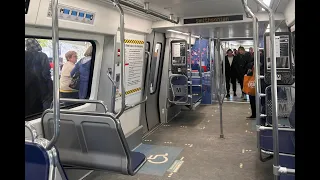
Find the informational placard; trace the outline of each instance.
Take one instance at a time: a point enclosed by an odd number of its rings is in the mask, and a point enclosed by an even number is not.
[[[131,90],[139,88],[142,86],[143,59],[144,45],[144,41],[134,40],[125,40],[125,48],[126,76],[126,88],[127,90]]]
[[[185,65],[186,63],[186,43],[184,42],[171,42],[171,46],[172,64],[174,66],[178,66]]]
[[[143,58],[144,52],[144,41],[139,40],[135,40],[125,39],[125,76],[126,96],[130,96],[140,92],[142,89],[143,70],[144,64]],[[121,91],[121,86],[118,87],[116,97],[120,99]]]
[[[274,46],[274,50],[276,58],[276,68],[279,69],[289,69],[291,64],[290,65],[290,61],[289,54],[290,56],[289,50],[290,52],[289,39],[289,35],[282,35],[278,36],[275,36],[275,42],[274,40],[275,45]],[[266,39],[266,48],[267,68],[269,69],[271,68],[271,64],[270,41],[270,36],[267,36]]]
[[[172,57],[180,57],[181,56],[180,51],[180,43],[172,43]]]

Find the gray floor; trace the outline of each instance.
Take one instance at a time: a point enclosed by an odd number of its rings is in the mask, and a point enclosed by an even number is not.
[[[180,147],[184,148],[177,159],[183,158],[184,163],[176,173],[167,172],[162,176],[156,176],[140,174],[139,173],[134,176],[128,176],[105,172],[92,172],[85,180],[121,180],[125,179],[140,180],[272,180],[272,161],[263,163],[259,161],[257,153],[256,142],[256,134],[252,128],[252,120],[247,120],[250,105],[247,103],[234,103],[230,102],[223,105],[223,123],[225,139],[220,139],[219,110],[217,105],[200,106],[196,111],[186,111],[181,113],[173,120],[169,123],[162,126],[145,139],[143,143],[156,145]]]

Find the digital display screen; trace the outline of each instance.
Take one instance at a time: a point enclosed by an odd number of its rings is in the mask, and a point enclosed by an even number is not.
[[[90,14],[86,14],[86,18],[89,19],[91,19],[92,15]]]
[[[70,10],[68,9],[64,9],[63,12],[65,14],[69,14],[70,12]]]
[[[73,11],[72,10],[71,15],[76,16],[77,16],[77,11]]]
[[[233,15],[229,16],[225,16],[209,17],[194,18],[188,19],[184,19],[184,24],[191,24],[208,23],[224,22],[233,21],[239,21],[243,20],[243,15]]]
[[[80,12],[79,13],[79,17],[84,17],[84,13]]]

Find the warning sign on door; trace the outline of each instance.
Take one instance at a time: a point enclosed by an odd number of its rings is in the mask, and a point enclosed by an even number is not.
[[[143,70],[144,58],[143,60],[144,50],[144,41],[140,40],[125,39],[125,73],[126,91],[126,95],[132,95],[137,93],[141,91],[142,87]],[[120,97],[120,93],[121,91],[119,87],[119,91],[117,93],[117,97]]]

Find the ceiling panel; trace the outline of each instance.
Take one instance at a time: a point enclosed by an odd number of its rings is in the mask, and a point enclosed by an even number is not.
[[[243,14],[244,10],[242,5],[241,0],[122,0],[124,1],[128,1],[140,4],[141,6],[145,2],[150,2],[150,9],[169,16],[170,12],[180,17],[200,17],[216,15],[231,14]],[[252,25],[251,21],[247,23],[219,24],[211,25],[206,25],[177,27],[169,28],[171,29],[183,32],[190,32],[195,35],[199,35],[203,37],[217,37],[219,33],[219,38],[238,38],[253,37]],[[138,15],[140,17],[149,19],[153,21],[157,21],[162,20],[155,17],[132,9],[127,7],[123,6],[124,10],[129,13]],[[274,0],[272,5],[276,12],[283,12],[284,9],[289,0]],[[248,0],[248,4],[254,12],[261,12],[261,8],[258,8],[257,4],[252,0]],[[267,22],[259,22],[259,35],[262,36],[263,35],[268,24]],[[161,29],[156,29],[156,31],[165,32],[168,28],[159,28]],[[107,4],[112,5],[111,0],[97,0],[100,1],[107,2]],[[280,22],[281,21],[276,21],[276,27]],[[287,27],[281,27],[281,29],[285,29]]]
[[[218,15],[235,14],[243,14],[244,12],[243,6],[240,0],[122,0],[143,6],[143,2],[149,2],[150,9],[160,13],[168,16],[172,13],[174,16],[183,18],[188,17],[201,17]],[[123,6],[125,12],[128,12],[132,14],[135,14],[140,17],[147,18],[153,21],[157,21],[162,20],[158,18],[133,9]],[[274,2],[273,4],[273,8],[276,9],[276,12],[283,12],[287,4],[288,4],[289,0],[270,0]],[[261,12],[261,8],[258,8],[258,5],[252,0],[248,0],[248,5],[252,10],[254,12]],[[111,0],[90,0],[93,1],[101,1],[106,3],[112,6]]]
[[[231,38],[253,38],[253,29],[251,21],[246,23],[222,24],[213,25],[195,26],[191,26],[177,27],[157,29],[158,32],[166,32],[166,30],[170,29],[187,33],[190,32],[194,35],[199,35],[203,37],[210,37]],[[267,22],[260,22],[259,25],[259,36],[263,36],[263,35],[268,24]]]
[[[169,11],[175,15],[175,16],[182,17],[204,16],[215,15],[230,14],[234,14],[245,13],[242,5],[241,0],[136,0],[134,1],[142,3],[145,2],[150,2],[150,8],[156,7],[159,9],[164,9]],[[277,12],[283,12],[289,0],[274,0],[273,7],[278,6]],[[261,8],[258,8],[258,5],[252,0],[248,0],[248,6],[255,12],[261,11]]]

